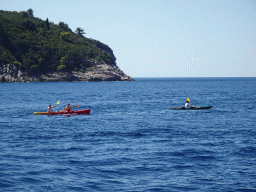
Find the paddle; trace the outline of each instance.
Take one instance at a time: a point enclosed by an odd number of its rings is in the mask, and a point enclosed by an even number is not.
[[[79,107],[81,105],[78,105],[71,108],[72,109],[76,107]]]
[[[55,107],[61,102],[59,101],[58,101],[55,106],[52,107]]]

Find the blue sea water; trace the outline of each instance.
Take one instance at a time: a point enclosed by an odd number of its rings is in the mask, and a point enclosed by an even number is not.
[[[0,191],[172,191],[205,191],[209,192],[238,191],[256,191],[256,78],[139,78],[134,82],[67,82],[45,83],[0,83]],[[32,115],[37,111],[46,111],[49,104],[54,105],[60,101],[55,110],[62,110],[69,101],[71,105],[80,105],[79,109],[91,109],[91,115],[50,116]],[[214,106],[209,110],[188,111],[169,110],[168,108],[184,106],[187,96],[195,106]]]

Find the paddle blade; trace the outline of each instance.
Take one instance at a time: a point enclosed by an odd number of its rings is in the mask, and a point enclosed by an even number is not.
[[[61,102],[59,100],[56,105],[57,105]]]

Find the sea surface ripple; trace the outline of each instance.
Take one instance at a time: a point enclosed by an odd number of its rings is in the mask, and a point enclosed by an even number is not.
[[[256,191],[256,96],[256,78],[139,78],[134,82],[67,82],[45,83],[0,83],[0,152],[0,191],[174,191],[203,191],[212,192],[235,191]],[[73,106],[80,105],[79,109],[91,109],[91,115],[58,115],[54,116],[32,115],[37,111],[46,111],[49,104],[54,105],[60,101],[55,110],[62,110],[68,102]],[[187,96],[195,106],[214,106],[209,110],[185,111],[169,110],[169,108],[184,106]]]

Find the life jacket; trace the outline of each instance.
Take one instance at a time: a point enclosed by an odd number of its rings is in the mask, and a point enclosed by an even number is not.
[[[70,108],[66,108],[64,109],[66,113],[69,113],[70,112]]]

